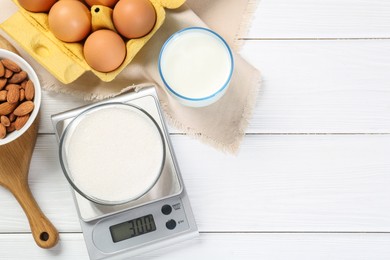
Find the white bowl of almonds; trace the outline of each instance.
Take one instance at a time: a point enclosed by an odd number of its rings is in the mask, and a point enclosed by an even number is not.
[[[39,80],[35,72],[29,64],[20,56],[12,52],[0,48],[0,145],[3,145],[13,141],[19,137],[31,126],[38,114],[41,101],[41,90]]]

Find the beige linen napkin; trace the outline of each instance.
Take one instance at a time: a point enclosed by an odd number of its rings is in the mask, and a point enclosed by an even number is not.
[[[158,94],[167,120],[180,130],[197,138],[221,150],[233,153],[237,152],[254,107],[260,83],[260,73],[238,55],[234,53],[235,68],[229,88],[224,96],[217,102],[207,107],[201,108],[192,108],[181,105],[169,95],[160,78],[157,65],[158,57],[161,48],[166,39],[175,32],[183,28],[193,26],[208,26],[186,5],[176,10],[167,10],[167,15],[164,24],[152,38],[137,55],[133,61],[118,75],[116,79],[109,83],[100,81],[93,73],[86,73],[71,84],[65,85],[57,80],[44,69],[38,65],[34,66],[39,74],[44,89],[76,95],[88,100],[96,100],[114,96],[131,89],[141,88],[152,83],[157,85]],[[248,11],[248,7],[254,5],[248,0],[233,0],[225,1],[221,0],[197,1],[193,0],[187,3],[205,17],[213,26],[212,28],[222,35],[234,49],[238,46],[235,42],[236,35],[242,28],[242,19]],[[226,21],[226,25],[220,21]]]

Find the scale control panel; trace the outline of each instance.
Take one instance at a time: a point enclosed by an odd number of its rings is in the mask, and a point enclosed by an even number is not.
[[[145,206],[129,210],[97,221],[93,223],[83,223],[92,228],[92,241],[94,247],[103,253],[108,254],[124,250],[134,249],[138,247],[144,246],[153,241],[163,240],[188,230],[190,226],[187,219],[182,200],[178,197],[167,199]]]

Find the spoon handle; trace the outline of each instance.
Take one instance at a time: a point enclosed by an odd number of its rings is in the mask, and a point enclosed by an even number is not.
[[[27,183],[22,181],[17,184],[19,185],[14,185],[10,190],[18,201],[27,216],[34,239],[37,245],[42,248],[50,248],[56,245],[58,241],[59,236],[58,232],[51,222],[47,218],[43,213],[39,207],[32,194]]]

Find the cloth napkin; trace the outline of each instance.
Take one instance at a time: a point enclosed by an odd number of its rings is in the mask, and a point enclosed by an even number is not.
[[[75,95],[86,100],[98,100],[114,96],[130,90],[136,90],[152,83],[156,85],[160,101],[168,122],[180,130],[220,150],[232,153],[237,153],[256,102],[257,94],[260,87],[260,73],[234,51],[235,67],[230,85],[224,96],[217,102],[209,106],[201,108],[192,108],[181,105],[169,95],[159,75],[157,63],[160,50],[163,44],[170,35],[183,28],[194,26],[210,27],[225,38],[233,50],[238,50],[240,45],[237,35],[242,34],[247,30],[249,22],[257,1],[249,0],[189,0],[186,5],[174,10],[167,10],[167,15],[164,24],[146,45],[142,49],[131,63],[111,82],[102,82],[94,74],[87,72],[78,79],[70,84],[64,85],[56,79],[21,49],[22,54],[35,68],[41,80],[43,89]],[[5,1],[0,0],[0,9],[5,10],[7,4],[11,8],[15,8]],[[4,15],[0,19],[0,23],[5,19]]]

